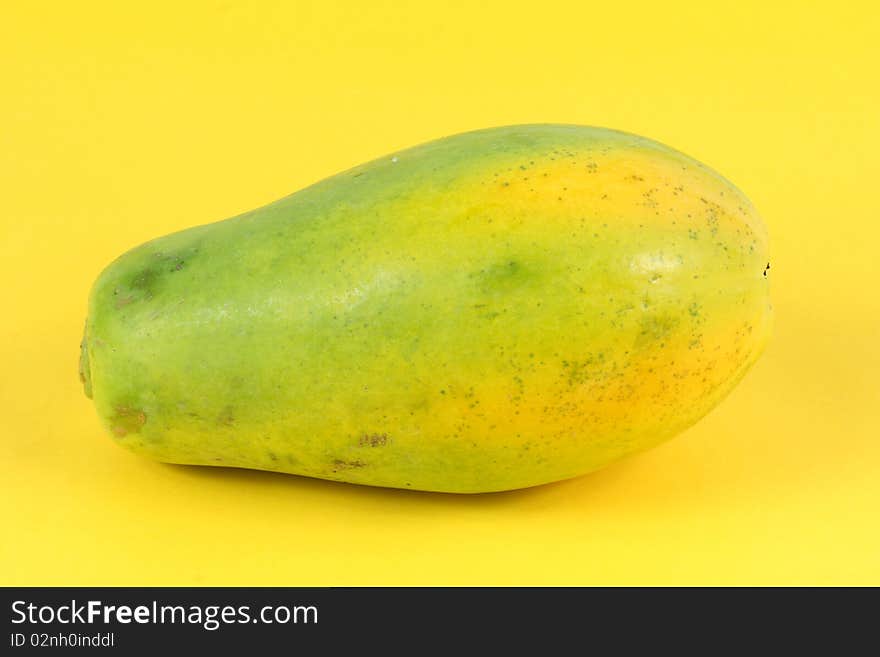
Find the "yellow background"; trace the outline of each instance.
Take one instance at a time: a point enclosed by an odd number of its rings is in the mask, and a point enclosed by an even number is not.
[[[880,238],[879,12],[872,3],[741,2],[737,3],[508,2],[175,2],[8,2],[0,12],[0,310],[0,487],[0,583],[29,585],[660,584],[880,584],[880,302],[877,243]],[[618,128],[663,141],[718,169],[749,194],[770,227],[776,330],[766,354],[729,398],[698,425],[664,446],[584,478],[524,491],[467,497],[364,488],[267,473],[161,465],[121,450],[103,430],[77,379],[78,348],[90,285],[103,266],[123,251],[154,236],[252,209],[352,165],[419,142],[469,129],[522,122],[570,122]]]

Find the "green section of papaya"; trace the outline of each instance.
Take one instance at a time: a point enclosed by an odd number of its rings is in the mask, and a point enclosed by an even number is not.
[[[530,125],[481,130],[431,142],[354,168],[244,215],[159,238],[127,252],[104,270],[92,289],[79,369],[103,422],[120,444],[161,461],[264,469],[365,484],[451,492],[495,491],[529,486],[583,474],[675,435],[716,406],[758,356],[771,330],[766,229],[747,198],[716,172],[678,152],[641,137],[598,128],[558,125]]]

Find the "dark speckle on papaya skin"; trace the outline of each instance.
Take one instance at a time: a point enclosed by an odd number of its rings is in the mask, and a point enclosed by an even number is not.
[[[158,252],[154,254],[156,261],[137,272],[129,279],[123,282],[122,291],[118,288],[114,290],[115,304],[118,309],[136,301],[149,301],[156,295],[163,281],[163,276],[181,271],[185,268],[188,259],[198,253],[198,248],[194,247],[179,253],[168,253]]]
[[[147,298],[152,297],[152,289],[158,277],[158,272],[153,268],[146,268],[138,273],[130,282],[130,287],[135,290],[142,291]]]
[[[362,468],[366,466],[365,462],[358,460],[351,461],[347,461],[340,459],[335,459],[332,463],[334,473],[340,470],[344,470]]]
[[[657,315],[645,315],[639,322],[640,332],[637,339],[637,345],[642,346],[651,343],[659,343],[674,331],[679,322],[678,318],[671,314]]]
[[[364,434],[359,438],[358,445],[362,447],[378,447],[385,446],[391,441],[387,433],[374,433],[372,434]]]

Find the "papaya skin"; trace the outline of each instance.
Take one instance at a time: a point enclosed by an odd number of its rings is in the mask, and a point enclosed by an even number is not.
[[[348,170],[250,213],[154,239],[126,253],[104,269],[91,290],[79,374],[112,438],[126,448],[164,462],[253,468],[377,486],[464,493],[510,490],[579,476],[670,438],[701,418],[723,399],[759,356],[771,332],[767,231],[749,200],[726,179],[688,156],[648,139],[605,129],[570,125],[524,125],[489,129],[457,135],[404,150]]]

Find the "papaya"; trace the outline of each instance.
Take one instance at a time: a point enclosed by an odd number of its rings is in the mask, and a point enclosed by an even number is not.
[[[539,124],[485,129],[432,141],[355,167],[249,213],[154,239],[122,255],[103,270],[90,292],[79,374],[103,424],[118,444],[161,462],[260,469],[384,487],[464,493],[517,489],[582,475],[670,438],[703,417],[734,387],[763,351],[772,327],[767,230],[750,200],[723,176],[682,153],[647,138],[596,127]]]

